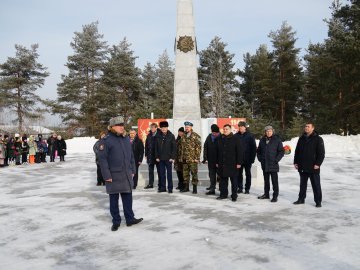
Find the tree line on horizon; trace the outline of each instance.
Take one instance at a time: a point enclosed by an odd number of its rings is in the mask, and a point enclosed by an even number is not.
[[[285,140],[300,135],[304,121],[310,120],[314,122],[319,133],[352,134],[360,134],[360,0],[354,1],[342,6],[337,0],[332,5],[332,17],[324,22],[328,24],[328,37],[322,42],[309,45],[303,58],[299,57],[300,49],[296,47],[296,32],[285,21],[278,30],[270,32],[268,36],[272,45],[270,49],[261,43],[254,54],[248,53],[243,55],[244,65],[243,69],[237,69],[233,60],[235,55],[227,50],[227,44],[219,37],[214,37],[206,49],[199,51],[200,64],[198,68],[202,117],[211,117],[222,118],[230,116],[247,118],[253,132],[258,136],[263,135],[263,126],[271,124]],[[81,32],[76,32],[70,45],[73,50],[66,63],[68,73],[61,76],[61,81],[57,86],[58,99],[54,100],[44,100],[36,94],[36,90],[42,86],[49,75],[48,69],[38,62],[37,44],[32,45],[30,49],[20,45],[15,45],[16,55],[0,65],[0,110],[10,109],[15,112],[20,131],[23,127],[25,118],[36,119],[46,110],[59,115],[67,126],[68,131],[81,130],[83,135],[94,136],[106,128],[109,118],[116,115],[123,115],[128,126],[136,125],[139,118],[148,118],[152,112],[156,118],[171,118],[174,86],[174,65],[165,50],[159,57],[155,64],[147,63],[142,69],[136,66],[136,55],[126,37],[116,45],[109,46],[98,30],[98,21],[83,26]]]

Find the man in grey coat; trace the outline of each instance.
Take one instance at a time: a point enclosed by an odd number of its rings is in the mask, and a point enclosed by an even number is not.
[[[110,203],[110,211],[113,224],[111,228],[112,231],[117,231],[121,221],[118,202],[119,200],[119,194],[121,195],[122,203],[127,226],[131,226],[137,224],[143,220],[142,218],[138,219],[135,218],[132,208],[132,197],[133,177],[136,171],[135,163],[130,141],[126,134],[124,127],[124,120],[121,116],[110,119],[108,135],[102,139],[99,145],[99,154],[98,154],[102,175],[105,180],[106,187],[106,191],[109,195]]]

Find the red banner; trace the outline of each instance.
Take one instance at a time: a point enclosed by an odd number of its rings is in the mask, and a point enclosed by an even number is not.
[[[246,118],[217,118],[217,124],[219,127],[221,133],[223,133],[223,127],[225,124],[229,124],[232,128],[232,132],[234,133],[238,131],[238,123],[241,121],[246,121]]]
[[[159,127],[159,123],[162,121],[166,121],[166,119],[138,119],[138,135],[141,140],[145,143],[147,135],[148,134],[150,129],[150,125],[153,123],[156,123]]]

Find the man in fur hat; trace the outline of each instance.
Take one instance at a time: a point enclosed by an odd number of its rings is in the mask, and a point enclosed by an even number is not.
[[[133,177],[136,171],[134,157],[129,138],[126,134],[124,127],[124,118],[120,116],[109,119],[109,134],[103,139],[99,146],[99,162],[102,174],[106,184],[106,191],[109,195],[110,203],[110,211],[113,224],[111,228],[112,231],[117,231],[121,222],[118,203],[120,194],[122,199],[123,209],[127,226],[131,226],[137,224],[143,220],[142,218],[136,219],[132,207],[133,198],[132,197]]]

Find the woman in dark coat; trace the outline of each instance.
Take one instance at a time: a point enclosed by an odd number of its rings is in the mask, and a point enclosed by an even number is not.
[[[258,199],[269,199],[270,185],[270,175],[272,180],[273,192],[273,197],[271,202],[277,202],[277,198],[279,193],[278,177],[279,167],[279,162],[284,155],[283,145],[279,137],[276,135],[272,126],[265,126],[265,134],[259,143],[259,146],[257,150],[257,157],[261,165],[263,171],[264,179],[264,194],[258,197]]]
[[[64,162],[65,160],[64,161],[64,157],[66,154],[66,150],[67,148],[65,140],[59,135],[57,137],[57,142],[56,140],[57,146],[58,154],[60,158],[61,159],[59,160]]]
[[[99,152],[99,148],[101,141],[106,135],[106,133],[105,132],[101,132],[99,138],[99,140],[94,144],[93,149],[93,150],[95,154],[95,160],[97,167],[97,186],[98,186],[104,185],[105,187],[105,182],[102,175],[101,170],[99,163],[99,158],[98,156]]]
[[[231,181],[232,191],[232,196],[231,194],[232,201],[237,201],[237,181],[238,171],[240,167],[243,163],[244,151],[242,144],[238,136],[234,136],[231,130],[231,125],[224,125],[223,129],[224,133],[217,141],[217,162],[218,172],[221,178],[219,186],[220,186],[220,196],[216,199],[226,199],[228,195],[228,177]]]

